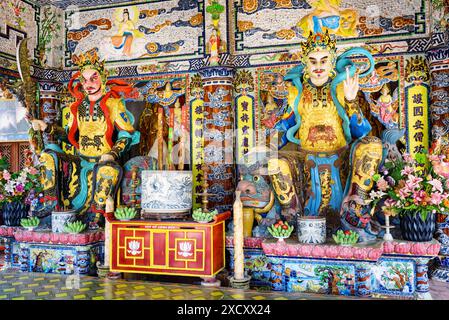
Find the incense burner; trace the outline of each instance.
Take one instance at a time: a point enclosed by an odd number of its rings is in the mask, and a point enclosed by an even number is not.
[[[182,213],[190,211],[192,207],[192,171],[156,171],[146,170],[142,172],[142,209],[148,213]]]

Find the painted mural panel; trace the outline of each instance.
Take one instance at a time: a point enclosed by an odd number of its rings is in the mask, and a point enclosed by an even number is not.
[[[383,39],[387,40],[420,37],[429,35],[429,6],[427,2],[419,0],[400,0],[392,2],[388,0],[375,1],[369,0],[352,1],[348,0],[235,0],[233,10],[235,37],[232,50],[236,53],[250,53],[276,51],[287,48],[292,48],[308,36],[309,32],[322,32],[327,30],[345,42],[349,43]]]
[[[382,259],[378,265],[373,270],[373,274],[375,278],[375,283],[373,287],[373,292],[383,294],[412,295],[416,291],[415,284],[415,265],[413,261],[409,260],[405,260],[401,261],[396,259]]]
[[[355,295],[355,266],[348,264],[328,263],[328,264],[321,262],[314,263],[311,261],[299,263],[295,261],[285,263],[285,278],[287,291],[292,292],[299,292],[322,293],[340,295]]]
[[[98,9],[79,9],[72,11],[66,11],[66,24],[68,28],[66,35],[66,66],[70,66],[70,58],[72,54],[85,51],[98,46],[100,56],[112,62],[165,57],[197,57],[203,53],[203,31],[204,27],[203,1],[179,0],[169,0],[165,1],[143,2],[139,4],[133,5],[107,7]]]

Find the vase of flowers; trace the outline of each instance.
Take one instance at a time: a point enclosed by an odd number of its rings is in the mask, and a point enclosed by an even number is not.
[[[12,173],[6,169],[0,172],[0,204],[2,207],[3,220],[5,225],[10,226],[20,226],[20,219],[27,218],[30,207],[30,201],[29,197],[32,193],[41,191],[41,186],[39,180],[39,171],[30,164],[32,163],[26,160],[26,165],[22,170]]]
[[[413,158],[407,153],[394,161],[385,161],[384,165],[380,167],[378,174],[374,175],[375,187],[370,195],[375,207],[379,202],[383,204],[381,208],[385,215],[392,216],[399,214],[401,232],[404,240],[423,242],[432,240],[436,225],[436,214],[449,211],[449,163],[445,162],[445,156],[423,153],[417,153]]]

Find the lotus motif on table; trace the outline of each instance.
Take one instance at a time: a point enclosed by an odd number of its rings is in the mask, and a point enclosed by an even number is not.
[[[193,255],[192,250],[192,244],[188,242],[181,242],[179,246],[180,250],[180,252],[178,252],[179,255],[183,257],[189,257]]]
[[[137,255],[141,253],[140,248],[140,242],[135,240],[131,241],[130,241],[128,245],[128,253],[130,253],[132,255]]]

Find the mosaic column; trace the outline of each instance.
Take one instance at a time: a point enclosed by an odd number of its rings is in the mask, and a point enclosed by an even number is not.
[[[274,291],[285,291],[284,266],[283,268],[283,265],[282,260],[278,258],[270,258],[271,266],[270,279],[271,285],[271,289]]]
[[[90,259],[90,255],[89,248],[80,248],[77,250],[76,263],[77,273],[80,274],[87,274],[89,273]]]
[[[366,264],[360,264],[356,266],[355,278],[356,276],[356,295],[360,297],[370,297],[372,294],[372,271],[370,266]]]
[[[228,211],[232,210],[234,190],[235,190],[235,171],[233,139],[234,133],[233,83],[233,79],[235,72],[234,68],[225,66],[220,66],[216,67],[206,67],[199,71],[203,82],[204,96],[203,122],[204,136],[204,163],[208,166],[209,170],[207,180],[209,186],[207,191],[214,195],[209,197],[208,209],[212,210],[216,209],[220,212]]]
[[[430,109],[432,129],[431,134],[432,141],[442,138],[444,144],[449,144],[449,110],[447,107],[449,103],[449,47],[434,49],[429,50],[426,54],[427,61],[429,66],[431,91],[430,98]]]
[[[431,278],[437,280],[445,282],[449,282],[449,214],[437,213],[437,225],[436,238],[440,243],[441,245],[439,254],[439,258],[436,258],[436,269],[432,270],[431,274]]]
[[[12,246],[13,238],[7,237],[5,237],[1,239],[3,239],[4,243],[5,250],[4,251],[4,264],[2,270],[6,270],[11,267],[12,267]]]
[[[429,291],[428,272],[428,263],[429,259],[417,259],[416,262],[416,291],[418,299],[432,300],[430,299],[432,299],[431,295]]]
[[[28,247],[22,246],[20,248],[19,262],[20,266],[20,271],[25,272],[30,272],[33,270],[31,270],[29,261],[30,259],[30,251]]]
[[[431,134],[432,142],[440,138],[448,151],[449,149],[449,111],[448,107],[449,103],[449,46],[443,48],[433,49],[429,50],[426,54],[427,61],[429,66],[431,82],[430,107],[431,121],[432,127]],[[449,282],[449,213],[437,214],[437,227],[436,238],[441,244],[441,248],[439,253],[440,257],[436,259],[438,265],[436,269],[432,270],[431,277],[440,281]]]
[[[59,93],[61,89],[62,85],[60,83],[46,82],[39,83],[40,87],[40,97],[39,101],[40,119],[44,121],[45,123],[50,124],[58,123],[59,119],[60,102]],[[44,144],[57,143],[55,137],[47,133],[43,133]]]

